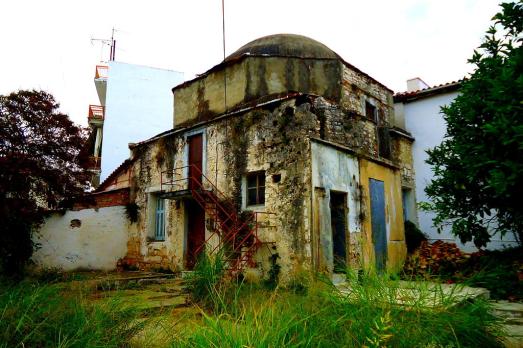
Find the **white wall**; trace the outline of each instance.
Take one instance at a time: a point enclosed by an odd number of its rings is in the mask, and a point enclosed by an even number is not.
[[[415,140],[412,147],[416,186],[416,197],[417,203],[430,201],[424,191],[433,176],[432,168],[425,162],[428,157],[426,150],[433,148],[441,143],[446,133],[446,124],[440,111],[442,106],[450,104],[458,94],[457,92],[451,92],[420,99],[404,104],[403,109],[406,130],[411,133]],[[451,242],[455,242],[463,249],[469,251],[477,250],[472,243],[462,244],[450,232],[450,228],[445,228],[440,235],[432,223],[435,213],[418,210],[418,216],[419,228],[424,232],[429,235],[430,239],[440,239]],[[498,237],[494,237],[487,248],[499,248],[505,245],[516,245],[513,236],[506,235],[502,240]],[[396,112],[402,109],[395,105]]]
[[[56,268],[68,271],[78,269],[101,270],[112,270],[116,268],[117,261],[126,255],[127,247],[129,222],[126,216],[124,207],[119,206],[94,209],[86,209],[78,211],[67,211],[64,215],[56,213],[46,219],[38,232],[34,233],[33,241],[42,245],[33,255],[33,260],[40,268]],[[80,220],[81,225],[73,228],[72,220]]]
[[[172,128],[172,121],[173,101],[171,89],[183,81],[183,73],[179,72],[117,62],[110,62],[107,83],[106,105],[102,147],[101,180],[106,179],[123,161],[129,157],[128,143],[142,141],[162,132]]]

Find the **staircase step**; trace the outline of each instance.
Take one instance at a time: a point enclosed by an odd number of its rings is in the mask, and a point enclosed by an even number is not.
[[[504,301],[497,301],[493,303],[493,314],[501,318],[506,319],[521,321],[523,320],[523,303],[512,302]]]

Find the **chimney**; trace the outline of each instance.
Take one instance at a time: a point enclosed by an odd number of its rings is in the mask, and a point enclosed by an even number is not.
[[[421,78],[417,77],[415,78],[414,78],[407,80],[407,92],[412,92],[427,88],[429,88],[429,87]]]

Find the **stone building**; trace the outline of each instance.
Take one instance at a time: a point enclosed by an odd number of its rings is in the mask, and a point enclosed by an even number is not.
[[[314,40],[299,35],[273,35],[252,41],[203,74],[172,89],[174,101],[173,128],[152,138],[130,146],[132,156],[98,188],[99,194],[124,189],[129,191],[129,205],[136,208],[136,222],[129,225],[126,256],[119,260],[119,266],[144,269],[167,268],[174,270],[191,269],[202,250],[222,250],[228,258],[231,269],[264,275],[276,261],[284,276],[303,270],[331,273],[341,271],[346,267],[396,270],[406,255],[403,221],[402,188],[414,188],[411,149],[412,138],[407,132],[393,125],[393,91],[345,61],[328,47]]]

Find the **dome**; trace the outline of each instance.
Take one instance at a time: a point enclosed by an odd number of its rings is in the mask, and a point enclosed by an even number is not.
[[[292,34],[278,34],[262,37],[250,42],[240,48],[225,59],[226,62],[234,60],[245,55],[260,56],[275,56],[292,57],[324,59],[341,59],[336,53],[320,42],[304,36]]]

